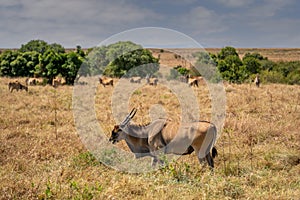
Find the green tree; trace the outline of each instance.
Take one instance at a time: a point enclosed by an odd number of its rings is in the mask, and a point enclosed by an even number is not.
[[[83,76],[90,75],[95,75],[103,73],[104,69],[108,64],[109,62],[107,58],[106,57],[107,48],[106,46],[102,46],[100,47],[96,47],[94,50],[90,51],[85,62],[83,64],[84,66],[85,67],[80,70],[80,75],[85,75]]]
[[[61,75],[64,77],[65,77],[67,84],[73,84],[79,69],[84,60],[84,58],[80,55],[82,55],[80,51],[79,53],[78,51],[76,52],[70,52],[66,54],[65,55],[64,59],[65,61],[62,67]]]
[[[220,53],[218,55],[218,59],[217,68],[223,79],[224,79],[231,82],[240,83],[244,81],[249,76],[249,72],[248,72],[246,67],[241,60],[235,48],[226,46],[228,47],[226,47],[221,49]]]
[[[183,67],[179,66],[176,68],[174,69],[177,69],[178,73],[182,75],[186,75],[189,74],[190,70],[187,69]]]
[[[233,47],[228,46],[223,48],[222,48],[219,54],[218,55],[218,59],[220,60],[224,60],[226,57],[231,56],[238,56],[238,54],[235,48]]]
[[[35,69],[35,65],[36,67],[39,63],[39,53],[35,51],[31,51],[33,52],[26,52],[22,53],[23,57],[27,60],[27,62],[25,66],[26,66],[24,74],[20,75],[23,76],[28,76],[32,77],[34,75]]]
[[[274,64],[276,63],[272,61],[265,59],[267,60],[262,60],[260,61],[261,67],[260,66],[261,70],[265,70],[270,71],[274,69],[276,64]]]
[[[25,44],[22,44],[20,49],[19,50],[19,51],[24,52],[28,52],[34,51],[38,52],[42,54],[46,52],[47,50],[51,49],[56,52],[59,53],[64,53],[65,51],[64,47],[63,47],[59,44],[54,43],[49,45],[48,43],[42,40],[32,40]]]
[[[18,56],[19,52],[10,50],[7,50],[0,54],[0,75],[3,76],[14,76],[13,72],[12,74],[12,69],[11,62],[13,62]]]
[[[124,74],[131,76],[140,76],[144,77],[148,74],[153,74],[158,71],[159,68],[158,63],[158,59],[154,58],[149,50],[143,49],[137,49],[123,54],[112,61],[105,70],[104,74],[109,76],[120,77],[126,75]]]
[[[48,48],[48,49],[52,49],[54,51],[58,53],[65,53],[65,49],[62,45],[55,43],[51,44],[50,44]]]
[[[133,51],[138,49],[142,49],[142,46],[129,41],[121,41],[107,46],[103,45],[103,46],[96,47],[92,50],[88,50],[88,55],[86,58],[85,62],[83,64],[84,68],[80,69],[80,75],[88,75],[86,74],[95,75],[101,74],[105,71],[105,73],[109,75],[113,75],[115,73],[113,72],[120,74],[118,67],[113,65],[119,62],[120,59],[125,59],[123,58],[119,58]],[[106,67],[110,64],[109,68],[105,69]]]
[[[190,72],[191,71],[185,68],[180,65],[179,65],[175,67],[170,69],[170,73],[168,77],[166,78],[169,80],[173,80],[178,78],[179,77],[183,77],[189,74]]]
[[[30,52],[24,52],[24,53],[17,51],[13,51],[9,50],[4,52],[0,55],[0,75],[5,76],[33,76],[35,70],[35,66],[39,63],[38,56],[39,58],[39,53],[35,52],[36,51]]]
[[[247,71],[245,67],[242,62],[238,56],[239,55],[229,55],[224,59],[219,61],[217,68],[221,74],[222,78],[226,80],[231,82],[240,83],[244,81],[248,76]]]
[[[39,63],[35,68],[35,75],[48,78],[50,83],[53,79],[56,75],[63,73],[62,66],[64,63],[64,58],[63,54],[60,54],[51,49],[48,49],[44,54],[40,54],[39,57]]]
[[[287,83],[290,84],[295,84],[300,85],[300,69],[297,70],[288,74],[287,79]]]
[[[215,82],[220,79],[218,78],[219,74],[217,74],[216,65],[218,61],[217,58],[217,56],[213,54],[205,52],[199,52],[195,54],[192,55],[196,57],[196,61],[195,66],[191,68],[191,70],[190,74],[194,75],[195,76],[203,76],[207,79],[206,80]]]
[[[142,46],[134,43],[130,41],[121,41],[116,43],[115,43],[107,46],[106,59],[108,59],[109,64],[111,62],[112,62],[124,54],[126,54],[139,49],[142,49]]]
[[[201,52],[194,53],[193,56],[193,57],[197,57],[196,58],[197,61],[196,61],[198,65],[205,64],[210,64],[214,65],[215,64],[215,60],[213,60],[217,57],[213,54],[212,54],[205,52],[201,51]]]
[[[285,83],[285,77],[279,72],[274,70],[270,71],[267,70],[263,70],[262,72],[261,70],[260,77],[263,82],[274,83]]]
[[[246,69],[249,74],[254,74],[259,73],[261,69],[261,65],[259,61],[259,60],[254,57],[245,57],[247,58],[243,58],[243,64],[244,64]]]
[[[173,80],[178,78],[178,76],[180,76],[179,72],[176,70],[178,69],[172,68],[170,69],[170,73],[168,77],[166,78],[169,80]]]
[[[46,42],[42,40],[32,40],[25,44],[22,44],[20,49],[18,50],[22,52],[35,51],[40,53],[44,53],[47,50],[49,46],[48,46],[47,42]]]
[[[80,45],[77,45],[76,48],[76,52],[79,56],[84,57],[85,57],[85,53],[82,49]]]
[[[252,53],[247,52],[244,56],[243,59],[243,60],[250,57],[258,60],[267,60],[266,56],[265,58],[260,54],[256,52]]]
[[[11,68],[11,72],[13,76],[24,76],[28,75],[26,71],[26,67],[27,61],[23,56],[21,53],[18,53],[17,57],[10,63]]]

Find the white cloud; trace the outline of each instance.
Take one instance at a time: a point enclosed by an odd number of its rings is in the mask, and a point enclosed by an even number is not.
[[[245,14],[252,17],[274,17],[276,14],[287,6],[292,4],[295,1],[293,0],[263,0],[262,2],[251,7]]]
[[[190,30],[195,34],[209,34],[211,33],[224,31],[226,28],[222,22],[222,16],[219,15],[212,10],[207,9],[204,7],[199,6],[199,7],[194,8],[188,13],[183,15],[179,21],[182,22],[179,24],[182,24],[183,28]]]
[[[136,22],[144,20],[146,18],[153,18],[157,16],[155,13],[150,10],[140,8],[132,4],[129,4],[123,1],[108,2],[103,0],[101,1],[89,0],[91,1],[73,0],[63,0],[65,1],[58,0],[44,1],[34,0],[30,0],[22,5],[24,9],[17,15],[30,19],[48,20],[67,21],[95,21],[107,23],[117,23],[116,25],[127,22]]]
[[[20,2],[20,0],[1,0],[1,5],[2,7],[13,6],[18,5]]]
[[[76,0],[57,0],[45,1],[35,0],[19,1],[15,0],[12,8],[4,9],[2,3],[0,6],[1,11],[0,16],[0,29],[1,27],[0,37],[12,40],[17,40],[27,38],[33,39],[37,37],[55,42],[60,39],[63,40],[65,45],[70,46],[75,45],[71,38],[81,39],[83,44],[95,42],[97,44],[99,40],[103,39],[111,34],[133,27],[148,20],[148,21],[160,19],[160,16],[153,11],[145,8],[141,8],[133,4],[127,3],[124,1],[103,1],[90,0],[86,1]],[[8,0],[5,5],[10,5]],[[24,40],[23,43],[28,41]]]
[[[220,3],[226,6],[231,7],[244,7],[249,5],[253,3],[255,1],[253,0],[216,0]]]
[[[151,0],[151,3],[160,4],[165,3],[169,4],[173,4],[186,5],[195,3],[199,0],[163,0],[165,1],[159,0]]]
[[[286,46],[299,46],[299,15],[291,17],[287,10],[294,11],[299,3],[295,0],[264,0],[260,1],[254,0],[213,0],[213,3],[208,1],[186,0],[169,0],[163,1],[154,0],[147,4],[143,1],[117,0],[108,1],[102,0],[48,0],[1,0],[0,7],[0,41],[1,47],[18,47],[32,39],[42,39],[51,43],[56,42],[68,47],[73,47],[78,44],[84,47],[89,47],[97,44],[112,35],[133,28],[148,26],[157,26],[171,28],[182,32],[204,42],[209,46],[211,44],[214,46],[223,46],[231,42],[235,44],[243,44],[244,48],[248,44],[251,46],[260,45],[265,46],[282,43]]]

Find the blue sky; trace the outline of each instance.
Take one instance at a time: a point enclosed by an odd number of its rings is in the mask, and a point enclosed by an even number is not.
[[[170,29],[183,33],[194,39],[204,47],[222,47],[226,46],[241,47],[300,47],[300,1],[294,0],[180,0],[85,0],[0,0],[0,48],[17,48],[33,39],[41,39],[51,43],[58,43],[69,49],[78,45],[85,48],[96,46],[102,41],[111,36],[130,29],[145,27],[158,27]]]

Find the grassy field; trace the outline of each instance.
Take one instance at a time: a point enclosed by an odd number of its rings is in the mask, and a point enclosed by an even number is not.
[[[248,53],[258,53],[272,61],[295,61],[300,59],[300,49],[298,48],[236,48],[236,50],[240,57],[242,59],[245,54]],[[187,68],[191,67],[190,63],[178,56],[175,57],[175,53],[184,57],[187,59],[192,59],[190,58],[192,53],[200,52],[199,51],[199,49],[193,48],[195,49],[181,48],[178,49],[175,48],[171,49],[166,49],[162,53],[160,49],[150,49],[154,56],[156,57],[160,56],[160,62],[161,64],[173,67],[180,65]],[[213,54],[217,55],[221,50],[221,48],[207,48],[205,49],[201,49],[201,51],[205,50],[206,51]]]
[[[9,93],[7,86],[8,82],[12,79],[0,78],[0,184],[0,199],[133,199],[299,199],[300,193],[300,90],[300,86],[281,85],[277,84],[263,85],[259,88],[249,84],[237,85],[226,85],[226,119],[223,131],[216,145],[219,155],[215,160],[215,171],[212,175],[207,167],[199,165],[198,161],[194,153],[171,162],[163,168],[156,171],[138,174],[133,174],[117,171],[100,163],[88,152],[78,136],[74,123],[72,108],[72,86],[63,86],[56,89],[49,86],[30,86],[28,94],[24,91]],[[134,92],[129,102],[130,107],[137,107],[139,110],[134,119],[136,123],[149,123],[148,111],[153,104],[159,104],[163,106],[168,116],[174,120],[180,120],[180,104],[173,94],[161,84],[156,87],[145,86]],[[102,124],[108,136],[115,123],[111,113],[110,100],[114,88],[98,86],[95,101],[98,122]],[[211,116],[209,92],[202,83],[199,88],[194,88],[201,110],[201,119],[209,120]],[[118,147],[127,149],[126,144],[122,143]]]

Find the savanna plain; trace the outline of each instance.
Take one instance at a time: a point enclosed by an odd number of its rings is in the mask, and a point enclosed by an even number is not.
[[[55,88],[48,86],[29,86],[29,91],[9,92],[7,84],[14,79],[2,77],[0,83],[0,199],[299,199],[300,195],[300,90],[299,85],[263,84],[258,89],[253,83],[245,84],[225,84],[226,98],[226,116],[223,130],[219,135],[216,145],[219,154],[215,161],[215,169],[212,174],[206,165],[200,165],[194,153],[169,162],[163,168],[153,171],[135,174],[117,171],[99,162],[87,149],[83,144],[78,134],[75,126],[72,105],[73,86],[62,86]],[[167,117],[180,122],[181,110],[177,97],[167,88],[159,83],[156,87],[144,85],[133,92],[130,98],[127,112],[134,107],[139,109],[134,119],[135,123],[144,124],[150,122],[149,111],[152,105],[159,104],[164,107]],[[95,103],[95,109],[97,118],[108,138],[113,127],[116,122],[113,117],[111,107],[111,98],[113,94],[114,88],[110,86],[105,87],[98,85],[96,90]],[[199,86],[192,88],[197,98],[200,109],[201,120],[211,120],[211,99],[206,85],[203,81]],[[122,142],[116,146],[128,151],[126,144]],[[25,77],[18,80],[25,84]],[[114,79],[116,85],[118,80]]]

